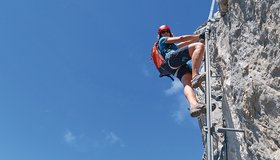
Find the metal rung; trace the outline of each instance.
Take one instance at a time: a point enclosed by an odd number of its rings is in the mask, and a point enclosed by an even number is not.
[[[218,75],[216,76],[210,76],[213,77],[218,77],[219,78],[223,76]]]
[[[212,18],[207,21],[209,22],[213,22],[217,21],[213,18]]]
[[[245,130],[232,128],[218,128],[212,127],[211,132],[220,133],[224,133],[228,131],[235,132],[241,132],[245,133]],[[208,128],[205,126],[204,125],[203,130],[206,132],[208,132]]]
[[[215,129],[215,132],[221,133],[225,133],[227,131],[237,132],[241,132],[245,133],[245,130],[240,129],[228,128],[219,128]]]

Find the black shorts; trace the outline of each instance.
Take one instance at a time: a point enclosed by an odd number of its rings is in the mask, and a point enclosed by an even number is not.
[[[171,54],[167,60],[168,63],[170,68],[172,69],[172,74],[177,77],[180,81],[184,74],[188,73],[192,73],[192,67],[191,58],[189,54],[188,47],[189,46],[185,46],[181,48],[180,48]]]

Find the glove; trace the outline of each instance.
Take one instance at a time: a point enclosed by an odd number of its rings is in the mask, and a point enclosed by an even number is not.
[[[205,40],[205,34],[206,32],[205,31],[203,32],[200,34],[199,33],[199,38]]]
[[[205,40],[205,37],[206,31],[203,31],[199,36],[199,38]],[[209,30],[209,35],[211,31],[209,28],[208,32]]]

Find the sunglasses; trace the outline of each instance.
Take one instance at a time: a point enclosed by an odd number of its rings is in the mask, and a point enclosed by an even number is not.
[[[163,34],[167,32],[170,33],[170,31],[168,30],[165,30],[161,31],[161,34]]]

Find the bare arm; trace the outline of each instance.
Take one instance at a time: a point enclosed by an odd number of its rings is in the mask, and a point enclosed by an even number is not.
[[[184,36],[172,37],[168,37],[166,41],[164,42],[167,43],[175,43],[184,42],[188,43],[185,41],[192,41],[190,42],[198,41],[199,39],[199,35],[182,35]]]
[[[189,41],[182,42],[178,44],[177,43],[178,48],[180,48],[188,45],[192,43],[193,43],[193,42],[189,40]]]

